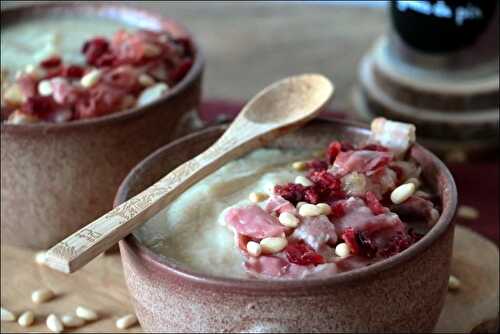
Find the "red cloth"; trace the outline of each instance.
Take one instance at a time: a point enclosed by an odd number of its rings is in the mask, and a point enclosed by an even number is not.
[[[494,241],[498,246],[499,238],[499,211],[498,207],[499,199],[499,166],[498,159],[490,162],[450,164],[448,166],[454,177],[456,182],[459,194],[459,204],[468,205],[476,208],[480,214],[479,220],[466,220],[457,218],[457,223],[465,225]],[[237,101],[211,100],[203,103],[200,109],[200,118],[207,124],[211,124],[224,119],[228,120],[232,118],[240,111],[243,104]],[[349,118],[347,113],[339,111],[327,111],[323,115],[344,119]]]

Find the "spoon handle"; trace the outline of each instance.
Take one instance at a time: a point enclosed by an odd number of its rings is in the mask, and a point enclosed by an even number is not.
[[[109,248],[164,208],[175,198],[192,185],[222,166],[227,162],[245,153],[254,147],[250,141],[241,146],[241,139],[231,135],[230,130],[213,145],[197,157],[183,164],[142,192],[112,210],[68,237],[47,251],[46,265],[54,269],[67,273],[76,271],[98,255]]]

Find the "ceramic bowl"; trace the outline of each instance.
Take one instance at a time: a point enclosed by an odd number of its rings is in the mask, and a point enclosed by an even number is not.
[[[422,164],[424,177],[440,196],[443,208],[442,214],[436,225],[417,243],[396,256],[370,266],[325,279],[313,279],[302,281],[275,281],[247,280],[217,277],[197,273],[173,263],[170,259],[155,253],[143,244],[132,234],[119,243],[126,282],[139,320],[143,329],[149,332],[431,332],[438,319],[447,291],[454,226],[452,222],[456,208],[457,196],[454,181],[444,164],[428,151],[417,144],[410,154]],[[202,152],[222,134],[226,127],[218,126],[193,134],[159,149],[134,168],[121,185],[115,199],[116,206],[153,183],[178,165]],[[303,128],[272,143],[271,147],[321,149],[333,139],[356,141],[365,140],[369,133],[367,129],[350,123],[323,121],[313,121]]]
[[[130,169],[148,154],[171,141],[174,132],[182,116],[199,106],[204,58],[195,39],[195,63],[185,77],[161,98],[146,106],[87,120],[79,120],[61,124],[48,123],[17,125],[1,124],[1,243],[37,248],[47,248],[111,209],[115,191]],[[130,26],[137,26],[169,31],[175,36],[192,36],[185,28],[175,21],[140,10],[116,5],[49,4],[9,9],[1,12],[2,27],[17,21],[47,16],[59,16],[94,15],[118,21]]]

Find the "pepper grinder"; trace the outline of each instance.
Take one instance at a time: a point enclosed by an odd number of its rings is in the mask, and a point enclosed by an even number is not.
[[[474,160],[488,156],[497,156],[499,131],[499,106],[498,1],[457,0],[451,1],[433,1],[390,1],[388,9],[391,25],[387,33],[379,38],[363,58],[359,66],[358,83],[353,92],[353,104],[359,118],[368,121],[379,116],[416,124],[419,142],[448,161],[459,162]]]

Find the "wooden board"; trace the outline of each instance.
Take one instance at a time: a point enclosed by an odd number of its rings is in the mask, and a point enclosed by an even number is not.
[[[33,261],[33,252],[13,247],[1,246],[1,305],[18,313],[26,309],[32,309],[37,315],[36,323],[29,331],[46,331],[44,320],[49,313],[61,314],[71,312],[80,304],[94,308],[100,313],[101,319],[74,331],[77,332],[107,332],[118,331],[114,324],[117,317],[132,311],[121,269],[121,263],[118,255],[101,256],[77,273],[70,275],[65,275],[37,265]],[[499,269],[498,265],[499,255],[497,247],[477,234],[460,226],[456,232],[452,273],[461,279],[464,288],[456,293],[449,293],[441,318],[436,328],[436,332],[458,332],[467,333],[488,319],[495,319],[498,315],[498,291]],[[58,294],[57,298],[45,304],[35,306],[30,299],[31,291],[42,287],[51,288]],[[1,332],[23,332],[24,330],[15,323],[1,323]],[[137,333],[141,329],[137,326],[128,331]]]

